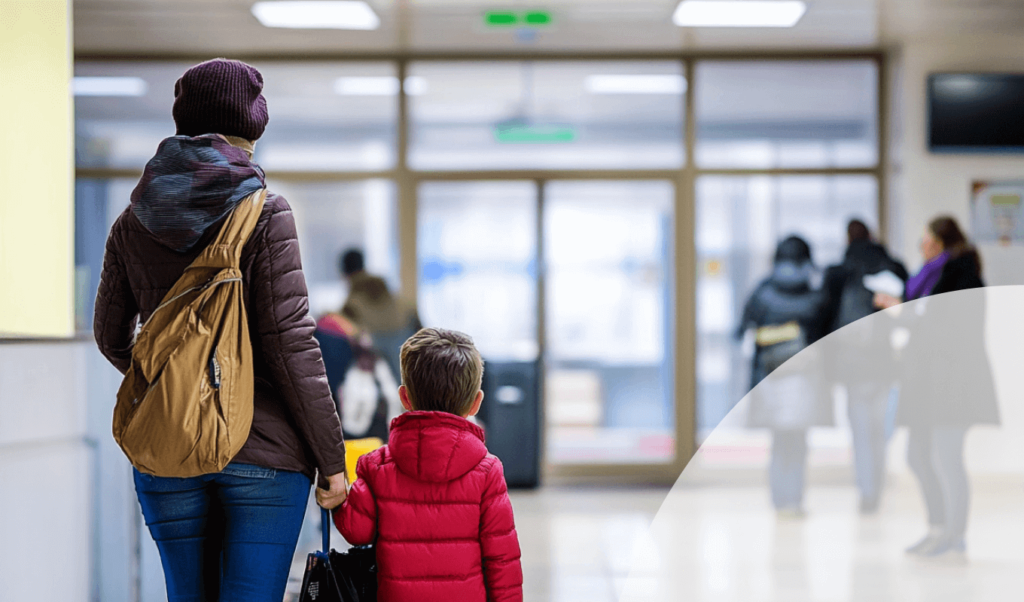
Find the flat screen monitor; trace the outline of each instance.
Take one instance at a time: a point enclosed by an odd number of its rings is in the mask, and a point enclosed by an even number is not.
[[[928,87],[929,117],[929,147],[934,152],[987,152],[1024,153],[1024,74],[968,73],[938,73],[929,76]]]

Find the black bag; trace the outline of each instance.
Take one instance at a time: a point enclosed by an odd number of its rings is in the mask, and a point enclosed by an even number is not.
[[[338,581],[343,584],[343,591],[350,592],[352,602],[376,602],[377,596],[377,573],[375,549],[373,545],[366,545],[353,547],[342,553],[331,550],[329,557],[332,568]]]
[[[318,551],[308,555],[306,568],[298,602],[376,602],[377,587],[375,549],[372,545],[355,547],[340,553],[330,549],[330,512],[322,509],[322,531],[323,551]]]

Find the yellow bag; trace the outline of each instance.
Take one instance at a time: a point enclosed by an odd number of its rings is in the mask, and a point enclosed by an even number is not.
[[[367,438],[348,440],[345,441],[346,451],[346,461],[347,477],[350,482],[354,482],[356,478],[356,468],[357,462],[360,457],[377,449],[385,444],[381,439],[375,437]]]
[[[254,385],[253,360],[240,266],[241,250],[255,228],[266,198],[265,188],[241,201],[223,225],[216,239],[185,271],[141,329],[132,351],[132,363],[119,390],[113,418],[113,436],[134,466],[143,473],[166,477],[188,477],[220,472],[246,443],[252,422]]]

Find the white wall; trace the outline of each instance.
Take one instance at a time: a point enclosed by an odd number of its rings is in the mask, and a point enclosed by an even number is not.
[[[100,355],[91,339],[44,342],[0,342],[0,602],[41,599],[74,602],[155,602],[166,598],[155,546],[142,524],[133,486],[130,466],[110,434],[112,410],[121,375]]]
[[[997,71],[1024,72],[1024,36],[1012,38],[994,36],[976,37],[961,37],[905,44],[894,56],[890,86],[892,102],[890,160],[891,188],[890,238],[912,269],[920,266],[917,245],[927,221],[939,213],[953,213],[967,228],[971,181],[978,179],[1024,179],[1024,155],[958,155],[930,153],[927,148],[927,77],[930,73],[945,71]],[[1010,263],[1001,255],[984,248],[986,259],[992,254],[989,284],[1024,283],[1024,279],[1005,273],[1004,266]]]
[[[87,434],[85,377],[85,352],[81,345],[36,343],[32,344],[0,344],[0,543],[0,600],[52,599],[73,602],[90,600],[92,584],[90,571],[93,561],[93,479],[95,450]]]

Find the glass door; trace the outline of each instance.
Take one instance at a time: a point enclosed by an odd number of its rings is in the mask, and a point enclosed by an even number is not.
[[[484,381],[485,402],[477,418],[485,429],[489,451],[502,459],[508,486],[534,486],[539,482],[541,461],[541,425],[540,350],[538,333],[537,186],[533,181],[425,182],[418,187],[418,299],[423,324],[457,330],[472,336],[485,362]]]
[[[676,439],[673,373],[673,209],[676,189],[670,181],[559,181],[425,182],[418,187],[419,308],[425,325],[457,329],[472,335],[485,359],[485,408],[481,415],[491,450],[503,460],[510,485],[537,469],[542,442],[547,465],[669,464],[674,460]]]
[[[673,388],[673,208],[676,190],[670,181],[554,181],[544,186],[543,229],[545,267],[545,349],[544,366],[547,461],[552,464],[661,464],[673,462],[675,454],[675,413]]]
[[[536,185],[529,181],[507,182],[425,182],[418,188],[418,253],[419,273],[418,302],[424,324],[461,331],[470,334],[487,362],[506,361],[535,362],[539,356],[537,333],[537,238],[536,234],[537,198]]]

